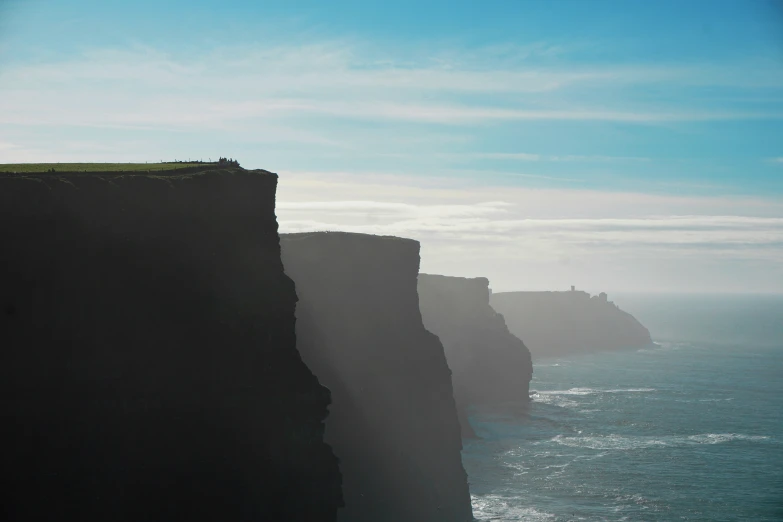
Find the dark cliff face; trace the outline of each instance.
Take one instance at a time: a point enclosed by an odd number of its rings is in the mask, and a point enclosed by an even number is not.
[[[337,460],[322,438],[330,394],[303,363],[295,347],[295,288],[282,269],[274,208],[277,176],[268,172],[228,169],[169,176],[100,174],[0,176],[0,305],[0,435],[4,450],[1,456],[0,516],[3,520],[160,521],[334,520],[341,498]]]
[[[516,335],[522,338],[536,357],[559,356],[572,354],[646,346],[652,342],[648,330],[629,314],[621,310],[605,298],[606,294],[592,297],[582,290],[561,292],[508,292],[492,294],[491,305],[505,316],[509,329]]]
[[[340,522],[465,522],[473,519],[466,474],[461,462],[461,441],[449,371],[440,341],[422,325],[416,288],[419,265],[419,243],[412,240],[347,233],[282,234],[281,242],[285,271],[295,282],[299,299],[297,307],[297,345],[306,363],[331,391],[333,401],[326,427],[326,437],[339,459],[346,507],[337,514]]]
[[[509,406],[513,408],[526,405],[529,401],[529,385],[532,375],[531,355],[523,342],[509,332],[502,315],[490,307],[489,281],[485,278],[464,278],[425,274],[420,274],[418,284],[421,313],[426,328],[436,334],[443,343],[450,368],[453,373],[455,397],[463,419],[468,408],[472,407],[485,409]],[[472,436],[469,425],[463,421],[463,435]]]

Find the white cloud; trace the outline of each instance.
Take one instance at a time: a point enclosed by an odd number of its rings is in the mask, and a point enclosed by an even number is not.
[[[41,91],[16,89],[0,91],[0,124],[61,126],[66,125],[145,129],[215,130],[226,129],[242,121],[263,125],[265,121],[283,122],[287,118],[311,115],[342,119],[463,125],[485,122],[522,121],[606,121],[643,124],[672,122],[771,119],[783,119],[783,113],[768,112],[682,111],[658,112],[576,109],[562,110],[537,110],[485,107],[477,105],[445,105],[434,103],[427,104],[391,101],[363,101],[359,99],[349,102],[324,99],[257,98],[252,100],[230,102],[216,101],[213,97],[159,95],[147,98],[131,98],[121,96],[115,91],[84,92],[78,93],[54,89]],[[571,156],[571,162],[579,157]]]
[[[703,215],[740,215],[764,217],[783,217],[783,201],[773,198],[734,196],[704,197],[584,190],[506,186],[486,181],[480,170],[467,177],[458,177],[447,171],[440,175],[433,173],[395,173],[371,171],[348,172],[342,171],[279,171],[279,202],[360,201],[395,202],[420,205],[452,203],[475,204],[484,201],[503,201],[518,206],[527,217],[555,218],[578,217],[603,218],[698,214]]]
[[[662,281],[648,280],[651,261],[668,266],[675,261],[684,267],[718,263],[762,263],[772,278],[771,287],[783,291],[783,280],[775,280],[773,266],[783,261],[783,202],[770,198],[657,196],[646,194],[488,186],[471,181],[369,174],[282,172],[280,176],[277,214],[281,232],[337,230],[415,238],[422,243],[422,270],[453,275],[489,277],[495,289],[548,288],[557,280],[575,278],[600,286],[608,283],[627,289],[648,290]],[[531,282],[525,274],[536,272],[536,281]],[[732,274],[738,281],[751,274]]]
[[[276,209],[282,211],[300,211],[350,215],[351,214],[371,212],[386,216],[428,217],[449,218],[463,216],[477,216],[502,213],[510,204],[505,202],[482,202],[472,205],[446,205],[434,204],[425,206],[402,203],[395,203],[372,201],[332,201],[310,202],[287,202],[281,201],[277,203]]]
[[[390,213],[388,204],[365,202],[332,202],[333,204],[302,205],[281,204],[278,209],[282,230],[290,223],[298,223],[297,214],[305,213],[322,221],[306,220],[320,229],[347,229],[351,231],[414,237],[429,237],[440,234],[448,234],[451,238],[466,242],[516,242],[523,238],[528,242],[552,242],[579,245],[621,246],[660,245],[696,247],[704,245],[731,248],[735,245],[771,245],[783,252],[783,218],[756,218],[744,216],[652,216],[640,218],[606,219],[588,219],[578,218],[558,219],[516,218],[520,209],[504,209],[494,206],[475,205],[451,206],[435,205],[396,207]]]

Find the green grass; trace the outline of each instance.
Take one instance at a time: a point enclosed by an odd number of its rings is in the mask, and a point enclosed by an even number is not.
[[[170,163],[30,163],[8,164],[0,164],[0,173],[4,172],[21,173],[40,173],[47,172],[53,169],[57,172],[126,172],[167,171],[190,167],[218,165],[217,163],[197,162],[186,163],[172,162]]]

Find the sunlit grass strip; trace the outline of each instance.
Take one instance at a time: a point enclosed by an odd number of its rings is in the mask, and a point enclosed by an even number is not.
[[[0,172],[25,173],[40,173],[53,171],[57,172],[131,172],[164,171],[193,167],[216,165],[218,163],[198,162],[163,162],[159,163],[32,163],[0,164]]]

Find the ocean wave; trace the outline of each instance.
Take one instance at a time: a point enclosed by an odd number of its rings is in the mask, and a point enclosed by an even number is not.
[[[688,403],[713,402],[726,402],[734,400],[733,396],[728,398],[718,398],[696,399],[674,399],[675,402]]]
[[[530,392],[530,399],[535,403],[539,403],[553,405],[558,407],[571,409],[584,408],[585,405],[578,402],[573,399],[580,396],[607,394],[634,393],[647,393],[657,391],[652,388],[634,388],[612,389],[572,388],[567,390],[539,390]],[[583,413],[591,413],[600,410],[592,409],[586,409]]]
[[[539,511],[534,508],[514,505],[519,499],[509,498],[498,495],[471,495],[474,516],[478,521],[485,522],[494,522],[529,521],[533,522],[555,520],[555,515]]]
[[[696,348],[694,344],[687,342],[657,341],[653,342],[654,347],[641,348],[637,350],[638,353],[659,354],[682,349],[691,349]]]
[[[552,405],[565,408],[576,408],[581,405],[575,401],[561,396],[535,393],[531,395],[531,400],[535,402]]]
[[[656,391],[656,389],[650,388],[634,388],[612,389],[573,388],[572,388],[567,390],[551,390],[543,391],[539,390],[534,393],[541,395],[588,395],[606,393],[629,393],[652,392]]]
[[[667,442],[653,438],[625,437],[617,435],[599,436],[573,437],[565,437],[561,435],[557,435],[550,441],[570,447],[584,448],[602,450],[624,450],[644,448],[659,446],[666,446]]]
[[[593,455],[584,455],[576,456],[574,460],[574,461],[579,460],[593,460],[604,457],[605,456],[609,454],[608,452],[603,452]]]
[[[761,441],[770,440],[769,436],[750,435],[730,433],[718,434],[708,433],[688,436],[623,436],[614,434],[599,436],[571,437],[560,435],[554,437],[549,441],[570,447],[574,447],[601,450],[623,450],[646,449],[650,448],[704,444],[716,444],[729,442],[737,440],[746,441]]]
[[[770,436],[765,436],[749,435],[729,433],[723,434],[702,434],[689,436],[688,440],[692,441],[699,444],[716,444],[736,440],[755,441],[770,440]]]
[[[519,476],[524,475],[529,473],[530,468],[518,463],[508,462],[504,464],[504,467],[511,469],[515,471],[514,476]]]
[[[569,463],[561,464],[554,464],[545,466],[541,469],[547,469],[556,468],[561,469],[566,467],[570,465],[570,461]]]

